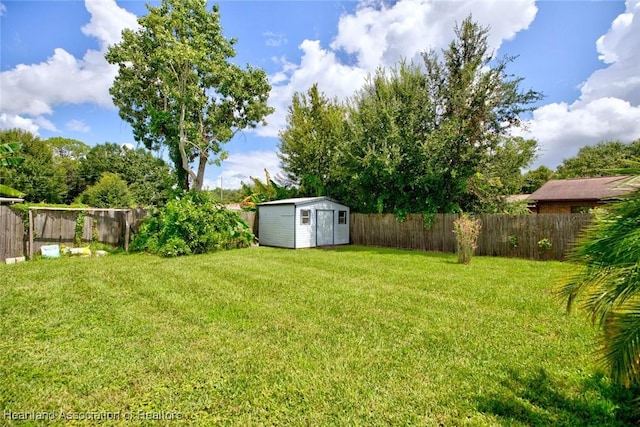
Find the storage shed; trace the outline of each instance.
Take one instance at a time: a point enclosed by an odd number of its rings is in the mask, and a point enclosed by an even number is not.
[[[306,198],[294,198],[262,203],[258,205],[258,217],[259,225],[258,230],[259,245],[289,248],[305,248],[334,245],[349,244],[349,220],[350,212],[349,208],[328,197],[310,197]]]

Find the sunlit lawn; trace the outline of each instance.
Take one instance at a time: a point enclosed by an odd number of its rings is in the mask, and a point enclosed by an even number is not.
[[[123,425],[154,423],[143,417],[171,419],[170,424],[303,425],[621,425],[630,420],[628,395],[608,384],[594,364],[597,332],[581,315],[567,316],[551,291],[571,267],[561,263],[478,257],[468,266],[456,265],[454,255],[353,247],[330,250],[290,250],[255,248],[173,259],[142,255],[114,255],[100,258],[45,260],[0,267],[0,396],[1,424],[27,425],[35,422],[10,419],[48,414],[62,425],[61,412],[67,417],[111,417]]]

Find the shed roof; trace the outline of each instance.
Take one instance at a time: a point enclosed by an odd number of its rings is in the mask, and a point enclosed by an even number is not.
[[[285,199],[259,203],[258,206],[281,205],[287,204],[296,205],[300,205],[313,203],[323,201],[330,201],[335,203],[342,204],[335,200],[325,196],[321,196],[319,197],[313,197],[295,198]]]
[[[558,180],[550,180],[529,197],[536,202],[545,201],[600,200],[618,197],[628,193],[640,183],[634,182],[639,177],[634,177],[630,175],[617,176]]]

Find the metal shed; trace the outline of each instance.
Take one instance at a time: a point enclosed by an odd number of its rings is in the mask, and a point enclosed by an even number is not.
[[[350,208],[328,197],[310,197],[286,199],[258,204],[259,237],[258,235],[260,245],[288,248],[305,248],[334,245],[349,244],[349,236]]]

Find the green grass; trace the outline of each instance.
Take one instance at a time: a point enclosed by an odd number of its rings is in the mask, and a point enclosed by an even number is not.
[[[581,316],[568,316],[551,292],[571,267],[567,264],[484,257],[475,257],[469,266],[456,264],[454,255],[353,247],[331,250],[287,250],[255,248],[173,259],[142,255],[113,255],[100,258],[66,258],[0,266],[0,424],[30,425],[40,422],[11,420],[11,416],[34,416],[52,412],[59,424],[61,410],[67,417],[120,416],[120,425],[154,424],[138,415],[181,419],[168,424],[297,425],[623,425],[631,420],[629,394],[610,385],[595,366],[596,330]]]

